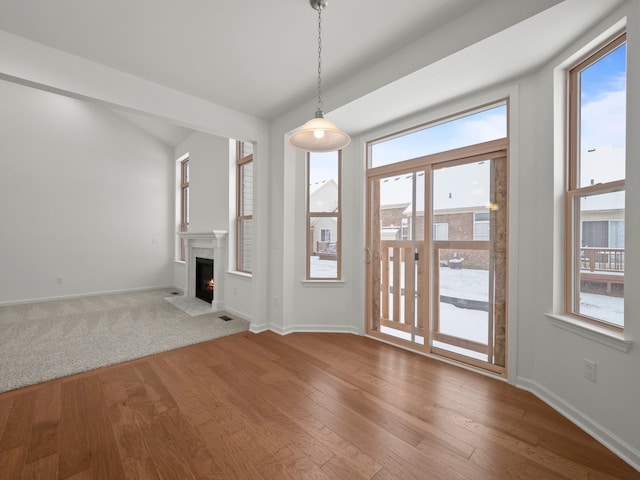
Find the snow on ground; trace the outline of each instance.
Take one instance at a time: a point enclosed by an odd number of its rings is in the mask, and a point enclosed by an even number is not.
[[[489,274],[488,270],[464,269],[453,269],[446,267],[440,267],[439,271],[440,275],[440,294],[442,295],[472,300],[488,301],[488,296]]]
[[[337,274],[337,261],[333,260],[323,260],[316,256],[311,256],[310,267],[311,278],[336,278]]]
[[[440,303],[440,332],[483,343],[487,343],[488,335],[488,313],[483,311],[460,308],[446,303]],[[488,301],[488,295],[489,275],[488,270],[462,269],[451,269],[447,267],[441,267],[439,271],[440,277],[440,295],[472,300]],[[590,293],[581,293],[581,299],[580,310],[582,314],[617,325],[622,326],[624,318],[624,302],[623,298]],[[322,260],[315,256],[311,256],[311,272],[313,278],[335,278],[337,274],[337,262],[332,260]],[[390,295],[390,306],[394,297]],[[401,308],[404,310],[404,300]]]
[[[622,327],[624,324],[624,299],[620,297],[616,297],[582,292],[580,295],[580,313],[587,316],[614,324]]]
[[[440,332],[486,344],[488,340],[488,313],[483,311],[461,308],[442,302],[440,306]],[[440,295],[472,300],[488,301],[488,295],[489,275],[487,270],[461,269],[451,269],[447,267],[441,267],[439,271],[440,275]],[[624,298],[588,293],[582,293],[580,306],[582,314],[618,325],[623,326]],[[460,350],[435,341],[433,345],[453,351]],[[458,352],[476,357],[475,352],[464,351]],[[424,344],[424,339],[415,337],[414,342]],[[411,340],[409,333],[402,337],[408,336],[407,340]],[[392,295],[390,295],[390,306],[392,303]]]

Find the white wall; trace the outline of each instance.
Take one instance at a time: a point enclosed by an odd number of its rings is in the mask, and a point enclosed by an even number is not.
[[[0,145],[0,245],[0,303],[171,285],[171,271],[173,195],[171,191],[173,178],[172,152],[170,148],[137,129],[101,106],[0,80],[0,130],[2,134]]]
[[[529,389],[581,425],[619,454],[640,468],[640,385],[638,373],[640,354],[637,344],[640,333],[640,254],[635,251],[640,243],[640,172],[637,160],[640,156],[640,142],[634,132],[640,120],[640,91],[633,87],[640,84],[640,33],[639,1],[631,1],[622,9],[591,30],[537,73],[525,79],[521,90],[522,110],[521,147],[518,153],[521,167],[518,241],[522,255],[518,258],[520,291],[518,315],[519,335],[517,344],[518,358],[518,384]],[[624,16],[627,16],[628,110],[626,205],[626,231],[627,261],[625,275],[625,337],[637,343],[626,353],[583,336],[557,327],[546,314],[562,314],[563,286],[563,178],[564,152],[562,140],[564,134],[563,113],[564,103],[562,93],[564,86],[563,71],[557,67],[595,41]],[[584,378],[584,358],[597,362],[597,379],[595,383]]]
[[[189,154],[189,162],[190,182],[189,187],[190,205],[189,232],[210,232],[214,230],[228,231],[229,227],[229,141],[225,138],[200,132],[195,132],[177,146],[174,153],[174,161],[182,158],[185,154]],[[174,286],[185,290],[187,284],[185,264],[180,262],[174,262]],[[180,193],[172,186],[171,196]],[[180,220],[172,217],[172,226]]]
[[[178,159],[188,152],[189,156],[190,180],[190,219],[189,232],[195,232],[218,230],[228,230],[229,198],[228,194],[229,186],[229,143],[227,138],[196,132],[175,148],[175,158]]]

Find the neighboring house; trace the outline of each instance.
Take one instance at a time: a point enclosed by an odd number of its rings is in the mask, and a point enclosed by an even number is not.
[[[310,224],[311,234],[309,237],[312,243],[311,250],[314,254],[322,251],[327,259],[337,259],[335,252],[335,248],[331,251],[338,237],[338,229],[337,222],[335,217],[312,217]],[[333,179],[329,179],[311,185],[309,192],[309,212],[335,212],[338,207],[338,187],[337,182]]]
[[[434,240],[466,240],[489,241],[490,212],[488,206],[489,202],[488,195],[483,199],[483,192],[469,192],[456,189],[456,178],[447,179],[439,178],[438,187],[433,190],[433,199],[435,208],[432,228]],[[424,186],[418,178],[416,182],[416,206],[414,218],[412,177],[408,176],[400,176],[381,180],[381,240],[405,240],[413,238],[424,239],[424,212],[423,203],[420,199],[424,199]],[[445,263],[454,258],[464,258],[464,268],[488,269],[488,255],[486,251],[474,250],[457,251],[442,250],[439,261]]]

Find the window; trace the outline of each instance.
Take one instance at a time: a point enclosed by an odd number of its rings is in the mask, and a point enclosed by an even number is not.
[[[404,132],[387,139],[380,139],[371,145],[370,158],[370,164],[372,168],[395,163],[436,153],[503,138],[507,136],[507,105],[503,103],[498,105],[492,105],[441,120],[427,126],[422,126],[411,132]]]
[[[490,216],[488,212],[474,212],[474,235],[473,239],[477,241],[486,241],[490,240]]]
[[[340,234],[341,222],[341,152],[330,152],[326,153],[309,153],[307,159],[307,279],[337,280],[341,279],[341,238]]]
[[[252,273],[253,269],[254,244],[253,229],[253,144],[246,142],[239,141],[236,143],[237,169],[236,246],[236,270],[245,273]]]
[[[624,280],[625,250],[624,245],[626,133],[626,35],[620,34],[595,50],[586,58],[569,70],[569,97],[568,120],[569,127],[568,158],[566,249],[566,312],[581,318],[619,329],[624,328]]]
[[[407,218],[402,218],[401,221],[401,238],[402,240],[406,240],[410,238],[409,225],[409,219]]]
[[[433,223],[433,240],[441,240],[445,241],[449,239],[448,234],[448,223]]]
[[[188,230],[189,220],[189,158],[186,157],[180,161],[180,211],[179,232],[185,232]],[[180,238],[179,255],[179,261],[186,261],[185,250],[184,239]]]

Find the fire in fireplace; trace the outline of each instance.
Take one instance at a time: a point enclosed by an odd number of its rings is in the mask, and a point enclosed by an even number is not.
[[[195,296],[209,303],[212,303],[214,296],[214,277],[213,270],[214,264],[212,259],[196,257],[195,282]]]

